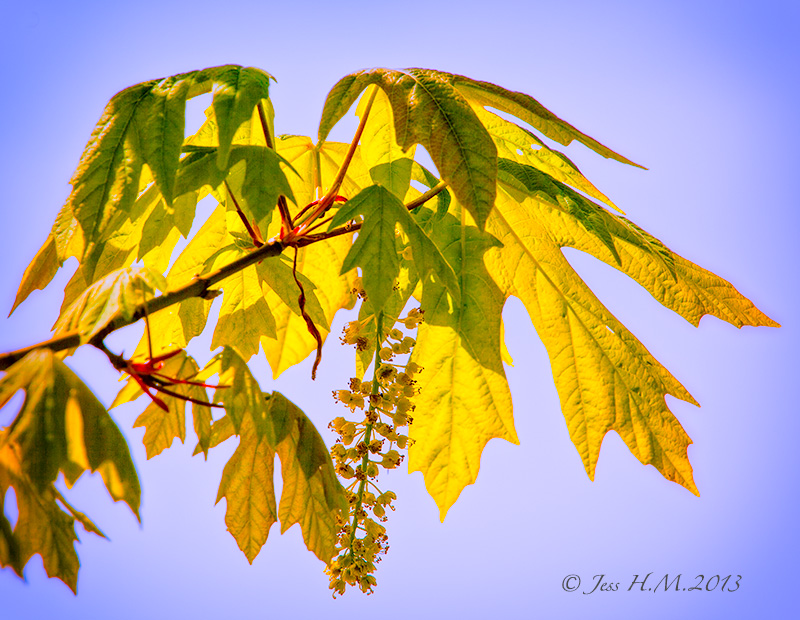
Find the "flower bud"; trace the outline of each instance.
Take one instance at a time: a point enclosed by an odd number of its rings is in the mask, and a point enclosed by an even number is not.
[[[341,433],[342,429],[347,422],[347,420],[343,417],[340,416],[333,419],[329,425],[329,429],[330,428],[335,431]]]
[[[406,373],[411,376],[421,371],[423,369],[416,363],[411,361],[406,364]]]
[[[398,427],[406,426],[407,422],[407,415],[403,413],[396,412],[392,417],[393,424]]]
[[[383,383],[388,383],[394,380],[394,378],[397,374],[397,370],[393,366],[385,365],[386,364],[379,366],[377,373],[378,380]]]
[[[391,426],[382,422],[378,422],[380,423],[375,424],[373,428],[377,433],[386,438],[393,430]]]
[[[399,373],[396,380],[398,384],[404,387],[408,386],[413,384],[413,379],[405,372]]]
[[[377,499],[378,502],[384,505],[390,504],[397,497],[395,493],[391,491],[386,491],[380,495]],[[384,530],[385,532],[385,527]]]
[[[395,450],[390,450],[383,456],[382,465],[387,469],[392,469],[398,466],[402,460],[402,458],[399,453]]]
[[[394,328],[389,332],[389,337],[394,338],[392,339],[400,341],[403,339],[404,335],[401,331],[395,328]]]
[[[397,408],[396,410],[397,414],[404,414],[412,408],[412,404],[407,396],[403,395],[398,397],[396,404]]]

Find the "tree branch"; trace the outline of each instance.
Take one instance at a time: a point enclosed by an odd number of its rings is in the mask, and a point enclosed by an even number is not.
[[[205,276],[197,276],[191,283],[138,305],[131,318],[126,320],[119,312],[95,335],[87,342],[100,348],[104,339],[112,332],[135,323],[146,315],[154,313],[192,297],[207,297],[212,286],[228,277],[266,258],[279,255],[285,247],[280,241],[274,241],[260,247]],[[78,332],[71,332],[25,348],[0,355],[0,370],[4,370],[33,350],[44,348],[48,348],[55,352],[70,349],[85,343]]]
[[[197,276],[191,283],[140,304],[128,320],[118,313],[95,335],[87,343],[104,350],[103,340],[114,331],[135,323],[147,315],[166,308],[192,297],[206,297],[212,294],[211,287],[228,277],[266,258],[279,255],[288,246],[279,241],[272,241],[260,247],[205,276]],[[86,343],[78,332],[70,332],[30,346],[0,355],[0,370],[6,369],[32,351],[43,348],[47,348],[55,352],[71,349]],[[304,247],[323,240],[358,231],[362,225],[356,223],[351,223],[331,231],[302,237],[291,244],[298,248]],[[423,204],[445,189],[447,183],[443,181],[405,205],[410,211]]]

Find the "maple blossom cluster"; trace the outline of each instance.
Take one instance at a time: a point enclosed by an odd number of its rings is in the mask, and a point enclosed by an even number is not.
[[[358,409],[365,412],[361,421],[352,421],[342,417],[335,418],[328,426],[339,436],[331,451],[336,473],[348,483],[346,489],[349,505],[349,513],[340,515],[337,520],[338,533],[337,546],[340,553],[327,570],[334,595],[344,593],[348,585],[357,586],[368,595],[377,582],[374,576],[375,565],[389,548],[386,528],[379,522],[386,522],[386,508],[394,510],[395,492],[380,490],[375,481],[382,468],[389,470],[399,466],[405,457],[398,450],[405,450],[413,441],[401,430],[414,422],[410,414],[415,409],[412,401],[417,392],[414,376],[423,369],[413,361],[402,364],[393,363],[395,355],[408,355],[416,341],[395,326],[388,334],[378,351],[372,381],[351,378],[349,388],[333,391],[334,399],[354,412]],[[345,326],[343,342],[366,348],[365,323],[354,321]],[[414,330],[422,320],[422,312],[415,308],[403,319],[398,319],[397,323]]]

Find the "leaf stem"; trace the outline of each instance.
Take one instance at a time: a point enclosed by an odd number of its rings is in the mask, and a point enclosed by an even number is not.
[[[271,136],[264,106],[263,100],[258,103],[257,107],[260,121],[267,148],[275,151],[277,150]],[[292,218],[287,205],[285,196],[279,194],[277,203],[282,222],[286,230],[291,230],[294,226],[292,222]]]
[[[256,247],[260,247],[264,244],[260,234],[255,230],[241,209],[226,179],[224,183],[227,193],[230,197],[236,209],[237,214],[244,225],[255,246]]]
[[[420,206],[437,195],[447,187],[447,183],[444,181],[440,181],[439,183],[425,192],[415,199],[406,204],[406,208],[410,211]]]
[[[319,241],[358,231],[361,227],[361,223],[348,223],[341,227],[324,233],[310,234],[306,234],[294,243],[298,247],[303,247]],[[447,187],[446,181],[440,181],[439,183],[415,199],[406,204],[406,208],[410,211],[420,206],[434,197]]]
[[[357,148],[377,92],[375,88],[370,95],[356,131],[345,156],[334,180],[327,192],[320,200],[312,214],[304,221],[303,225],[306,229],[323,213],[332,205],[343,182],[350,164]],[[304,231],[299,231],[299,235],[302,235]]]

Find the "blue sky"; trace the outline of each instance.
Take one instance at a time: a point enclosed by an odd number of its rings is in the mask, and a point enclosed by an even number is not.
[[[796,442],[800,426],[796,401],[798,197],[795,188],[800,121],[797,113],[800,10],[794,2],[731,3],[715,2],[408,2],[382,5],[369,2],[152,2],[135,3],[0,2],[0,62],[6,87],[0,102],[0,177],[5,194],[0,223],[0,316],[10,309],[19,280],[69,191],[68,181],[103,106],[116,91],[143,80],[224,63],[260,66],[279,79],[273,90],[277,132],[314,135],[326,92],[345,73],[372,66],[437,68],[492,82],[530,94],[583,131],[646,167],[648,172],[607,161],[576,145],[567,151],[586,175],[636,222],[675,251],[730,280],[783,328],[737,328],[708,317],[696,329],[661,306],[637,285],[596,260],[568,251],[568,258],[608,307],[690,391],[703,408],[672,400],[668,403],[694,442],[689,449],[700,499],[640,464],[613,432],[605,439],[594,482],[589,481],[568,435],[545,352],[518,301],[509,300],[504,315],[514,367],[508,369],[520,446],[490,441],[476,485],[467,488],[442,525],[420,475],[391,472],[386,483],[400,498],[388,524],[391,548],[378,573],[379,587],[371,598],[353,592],[333,602],[319,561],[306,551],[296,527],[281,537],[276,529],[251,567],[224,528],[224,503],[213,505],[223,465],[234,446],[220,446],[207,462],[191,457],[192,440],[147,462],[141,442],[142,429],[131,429],[137,408],[114,409],[114,416],[129,438],[143,487],[142,526],[120,505],[112,505],[96,479],[80,481],[72,498],[110,535],[111,543],[82,534],[79,596],[45,575],[38,560],[30,562],[25,583],[0,570],[0,618],[159,618],[245,614],[254,618],[375,615],[385,618],[485,617],[492,612],[523,618],[675,618],[787,617],[798,609],[791,582],[798,552]],[[256,365],[264,390],[279,389],[303,408],[321,429],[339,413],[329,395],[351,374],[348,353],[331,340],[317,381],[310,385],[308,361],[272,382],[265,362]],[[48,337],[68,272],[0,323],[0,350],[10,350]],[[626,592],[634,574],[655,576],[743,575],[738,592]],[[116,373],[95,353],[81,351],[69,362],[109,405],[117,388]],[[560,585],[569,573],[592,585],[596,574],[621,585],[617,592],[566,593]]]

